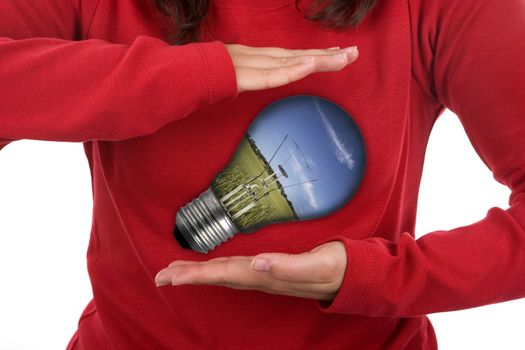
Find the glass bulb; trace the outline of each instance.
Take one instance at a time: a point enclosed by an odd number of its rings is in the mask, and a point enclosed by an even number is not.
[[[267,224],[297,220],[308,220],[322,217],[334,212],[348,202],[357,190],[363,176],[365,167],[365,147],[362,136],[352,117],[336,104],[324,98],[308,95],[297,95],[278,100],[265,107],[255,119],[242,139],[229,164],[213,180],[210,187],[199,196],[180,209],[176,216],[175,237],[183,247],[206,253],[237,233],[251,233]]]

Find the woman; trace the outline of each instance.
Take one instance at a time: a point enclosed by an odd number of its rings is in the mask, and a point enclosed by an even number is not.
[[[67,349],[436,349],[438,344],[426,314],[467,308],[519,298],[525,296],[525,152],[525,135],[523,86],[525,50],[525,4],[521,1],[436,1],[424,0],[367,2],[331,1],[308,20],[292,0],[212,0],[208,8],[199,0],[178,8],[179,2],[54,0],[43,3],[23,0],[1,2],[0,72],[2,111],[0,118],[1,147],[19,138],[83,142],[93,178],[94,212],[87,262],[94,294]],[[336,213],[320,219],[267,225],[254,235],[238,235],[205,255],[181,247],[172,236],[175,211],[205,189],[227,163],[256,114],[274,100],[297,94],[317,95],[333,101],[350,113],[361,129],[367,149],[367,170],[356,196]],[[459,116],[477,152],[500,182],[512,189],[508,211],[493,207],[482,221],[452,230],[432,232],[414,240],[417,194],[427,139],[434,123],[446,106]],[[191,32],[198,27],[197,41]]]

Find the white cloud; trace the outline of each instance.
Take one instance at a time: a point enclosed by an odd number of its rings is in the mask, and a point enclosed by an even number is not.
[[[326,116],[315,99],[314,98],[314,103],[319,114],[323,122],[325,128],[330,138],[337,160],[351,170],[355,167],[355,161],[353,158],[353,149],[348,150],[345,146],[344,142],[336,132]]]

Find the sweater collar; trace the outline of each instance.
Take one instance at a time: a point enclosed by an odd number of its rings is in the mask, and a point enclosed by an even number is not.
[[[296,0],[211,0],[211,6],[222,8],[243,8],[248,9],[273,10],[277,10],[294,6]],[[303,6],[304,0],[300,0],[298,4]]]

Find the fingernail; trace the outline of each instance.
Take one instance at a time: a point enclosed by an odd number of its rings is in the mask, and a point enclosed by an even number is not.
[[[342,51],[344,52],[350,57],[356,56],[358,53],[358,51],[357,46],[351,46],[353,47],[348,47],[343,49]]]
[[[342,54],[331,55],[334,57],[338,59],[345,59],[349,56],[348,55],[347,53],[340,53]]]
[[[252,261],[251,268],[258,271],[268,271],[269,269],[269,261],[265,259],[261,258],[257,258]]]
[[[163,286],[168,284],[167,282],[163,281],[157,281],[156,279],[156,286],[158,287]]]
[[[155,282],[157,286],[161,286],[166,285],[171,283],[171,279],[173,275],[172,273],[166,270],[160,270],[162,271],[158,272],[155,278]]]

